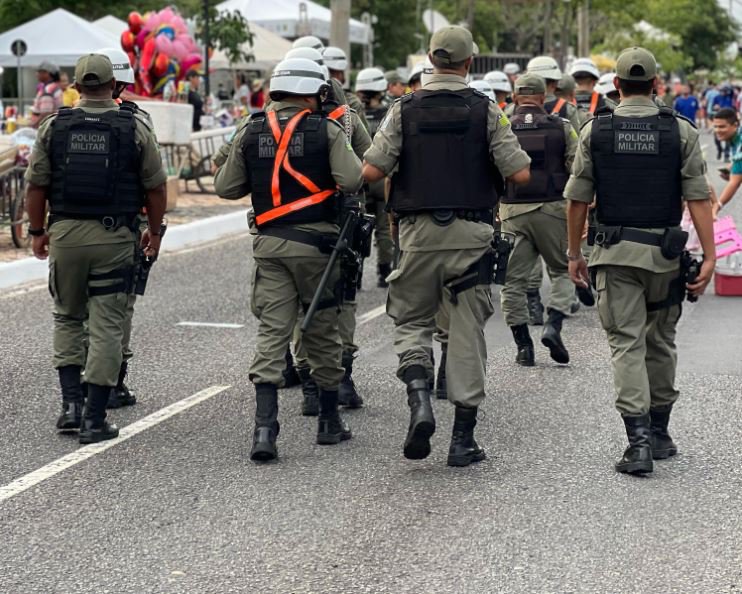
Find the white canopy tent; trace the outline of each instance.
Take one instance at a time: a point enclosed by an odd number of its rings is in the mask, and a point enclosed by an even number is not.
[[[251,24],[255,23],[283,37],[292,39],[302,35],[302,25],[306,24],[310,33],[327,41],[330,36],[331,13],[329,9],[309,0],[226,0],[215,7],[220,11],[239,11]],[[350,43],[368,45],[368,27],[358,20],[350,19]],[[306,14],[302,10],[302,5],[306,6]]]
[[[79,57],[104,47],[116,46],[120,44],[119,38],[107,32],[87,21],[65,10],[60,8],[3,33],[0,36],[0,66],[12,67],[17,65],[17,58],[11,52],[11,44],[17,40],[23,40],[27,46],[27,53],[21,58],[20,65],[27,67],[36,67],[43,61],[48,60],[62,67],[74,66]]]
[[[279,62],[292,47],[291,42],[276,34],[250,21],[250,30],[253,36],[253,44],[246,43],[242,47],[244,52],[253,56],[254,60],[250,62],[242,62],[231,65],[224,51],[215,51],[209,61],[210,67],[215,70],[232,68],[258,70],[269,70]]]
[[[128,23],[123,20],[111,15],[107,15],[92,22],[92,24],[109,34],[114,36],[118,39],[120,39],[122,33],[129,29]],[[120,42],[115,46],[120,48]]]

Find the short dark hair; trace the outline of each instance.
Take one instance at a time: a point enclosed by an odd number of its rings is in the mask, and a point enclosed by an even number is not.
[[[186,78],[189,79],[195,76],[201,76],[199,72],[195,70],[189,70],[186,75]]]
[[[724,120],[730,124],[737,125],[739,122],[737,111],[732,108],[726,107],[719,110],[719,111],[714,114],[713,119],[720,119]]]
[[[651,79],[647,81],[641,81],[619,79],[619,88],[624,97],[642,95],[650,95],[653,89],[654,79]]]
[[[432,63],[435,68],[441,69],[454,70],[458,70],[464,68],[467,60],[456,62],[449,62],[444,59],[439,57],[432,53],[430,57]]]
[[[595,77],[590,74],[582,72],[577,72],[573,77],[576,82],[579,83],[582,81],[598,81]]]

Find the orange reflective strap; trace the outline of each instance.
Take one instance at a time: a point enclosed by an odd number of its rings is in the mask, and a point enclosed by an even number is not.
[[[505,101],[503,101],[498,104],[501,110],[504,110],[507,105],[507,102]]]
[[[259,226],[278,218],[307,207],[316,205],[326,200],[335,194],[335,190],[326,190],[321,192],[284,205],[279,206],[256,217],[256,224]]]
[[[599,93],[595,91],[593,91],[590,104],[589,113],[594,114],[597,108],[599,99]]]
[[[277,148],[274,163],[272,179],[272,189],[273,205],[276,207],[281,204],[280,183],[280,172],[284,165],[284,161],[287,155],[290,141],[293,133],[303,117],[312,112],[308,109],[300,112],[293,116],[284,130]],[[275,128],[271,125],[275,135]],[[274,114],[274,121],[276,117]]]
[[[551,112],[551,114],[557,114],[559,113],[566,102],[566,100],[562,98],[560,98],[555,104]]]
[[[282,133],[278,121],[277,117],[276,112],[272,111],[268,113],[268,121],[276,143],[280,142],[281,135]]]
[[[328,114],[328,118],[333,120],[337,120],[344,116],[346,112],[346,105],[341,105]]]

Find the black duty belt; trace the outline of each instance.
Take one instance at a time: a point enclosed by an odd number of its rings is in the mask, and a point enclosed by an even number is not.
[[[49,215],[48,224],[50,228],[54,223],[65,220],[92,220],[100,222],[106,230],[110,230],[115,231],[122,227],[126,227],[132,230],[137,230],[139,223],[139,214],[127,215],[65,215],[53,213]]]
[[[433,209],[429,210],[410,211],[400,212],[395,212],[395,218],[401,220],[425,214],[431,216],[435,222],[444,225],[450,224],[456,218],[462,219],[474,222],[482,222],[493,223],[492,210],[488,209]]]
[[[619,226],[612,226],[598,225],[595,229],[593,244],[602,247],[609,247],[623,241],[627,241],[657,247],[661,247],[663,242],[663,235],[631,228],[626,228]]]
[[[274,227],[276,228],[260,229],[258,233],[261,236],[268,236],[309,245],[316,248],[323,254],[330,254],[333,250],[338,237],[308,232],[286,227]]]

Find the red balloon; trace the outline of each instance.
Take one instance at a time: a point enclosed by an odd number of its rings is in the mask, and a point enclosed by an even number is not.
[[[153,73],[157,78],[161,77],[166,74],[168,69],[170,60],[168,56],[164,54],[160,53],[156,56],[152,69]]]
[[[135,45],[135,36],[132,32],[127,30],[122,33],[121,38],[121,45],[124,51],[129,52],[133,52]]]
[[[143,25],[143,18],[141,14],[136,11],[132,11],[128,16],[128,24],[131,31],[134,35],[138,34],[141,29]]]

